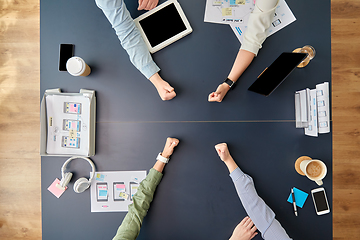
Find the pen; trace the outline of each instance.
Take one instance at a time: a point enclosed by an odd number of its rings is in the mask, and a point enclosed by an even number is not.
[[[291,192],[293,203],[293,205],[295,216],[298,216],[297,211],[296,202],[295,201],[295,197],[294,193],[293,188],[291,188]]]

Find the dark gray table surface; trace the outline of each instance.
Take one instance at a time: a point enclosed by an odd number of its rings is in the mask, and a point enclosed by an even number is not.
[[[173,100],[163,102],[150,82],[133,67],[109,23],[94,1],[79,0],[75,1],[66,0],[56,1],[41,1],[41,95],[48,88],[60,88],[65,92],[77,92],[82,88],[96,90],[97,101],[96,154],[92,159],[96,165],[98,171],[147,170],[154,164],[156,155],[163,147],[167,136],[180,138],[180,143],[166,169],[138,239],[224,239],[229,237],[237,223],[246,216],[225,166],[219,159],[213,146],[220,142],[227,142],[231,152],[240,167],[254,178],[256,188],[259,194],[274,211],[278,219],[293,239],[332,239],[332,213],[317,217],[310,195],[297,218],[293,215],[292,205],[286,202],[291,187],[295,186],[309,193],[317,185],[294,171],[294,162],[299,156],[306,155],[322,160],[328,165],[328,173],[323,183],[332,209],[332,134],[325,134],[315,138],[305,136],[302,129],[296,129],[294,121],[294,92],[327,81],[331,81],[330,22],[330,1],[287,1],[297,20],[265,41],[259,55],[245,72],[234,90],[228,94],[222,103],[207,103],[207,97],[228,74],[240,45],[229,26],[204,22],[205,1],[179,0],[181,5],[193,29],[193,33],[154,54],[153,58],[161,69],[160,75],[176,88],[177,96]],[[46,190],[54,179],[61,177],[60,169],[66,157],[42,157],[42,207],[43,239],[111,239],[126,213],[90,213],[90,191],[80,194],[74,193],[71,188],[75,179],[87,175],[90,169],[85,161],[73,161],[69,170],[75,173],[69,188],[59,200]],[[267,98],[246,90],[263,70],[284,51],[289,51],[308,44],[316,48],[316,56],[306,68],[296,70]],[[73,77],[65,72],[57,72],[59,43],[75,43],[75,55],[82,57],[92,67],[92,73],[87,77]],[[126,4],[133,17],[140,15],[144,11],[137,11],[137,1],[126,0]],[[258,236],[253,239],[262,239]]]

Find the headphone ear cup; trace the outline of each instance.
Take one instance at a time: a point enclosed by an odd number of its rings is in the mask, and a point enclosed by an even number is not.
[[[80,193],[85,191],[85,190],[89,188],[90,184],[89,180],[83,177],[81,178],[79,178],[74,184],[74,190],[76,193]]]
[[[71,172],[66,172],[68,173],[65,173],[63,178],[62,178],[60,182],[60,186],[65,188],[69,183],[73,175]]]

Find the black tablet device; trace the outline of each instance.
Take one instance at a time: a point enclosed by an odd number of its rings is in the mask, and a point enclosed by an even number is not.
[[[295,68],[307,57],[307,53],[294,53],[284,52],[267,68],[259,75],[257,79],[248,89],[249,90],[263,95],[268,96],[278,87]]]

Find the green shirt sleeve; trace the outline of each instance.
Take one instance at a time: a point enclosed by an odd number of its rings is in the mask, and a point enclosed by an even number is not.
[[[146,178],[141,182],[137,191],[133,197],[133,202],[128,208],[128,212],[125,217],[122,223],[118,229],[117,233],[112,240],[131,240],[136,239],[139,234],[143,219],[146,215],[151,203],[153,199],[153,196],[157,186],[160,182],[163,174],[159,172],[152,168]]]

